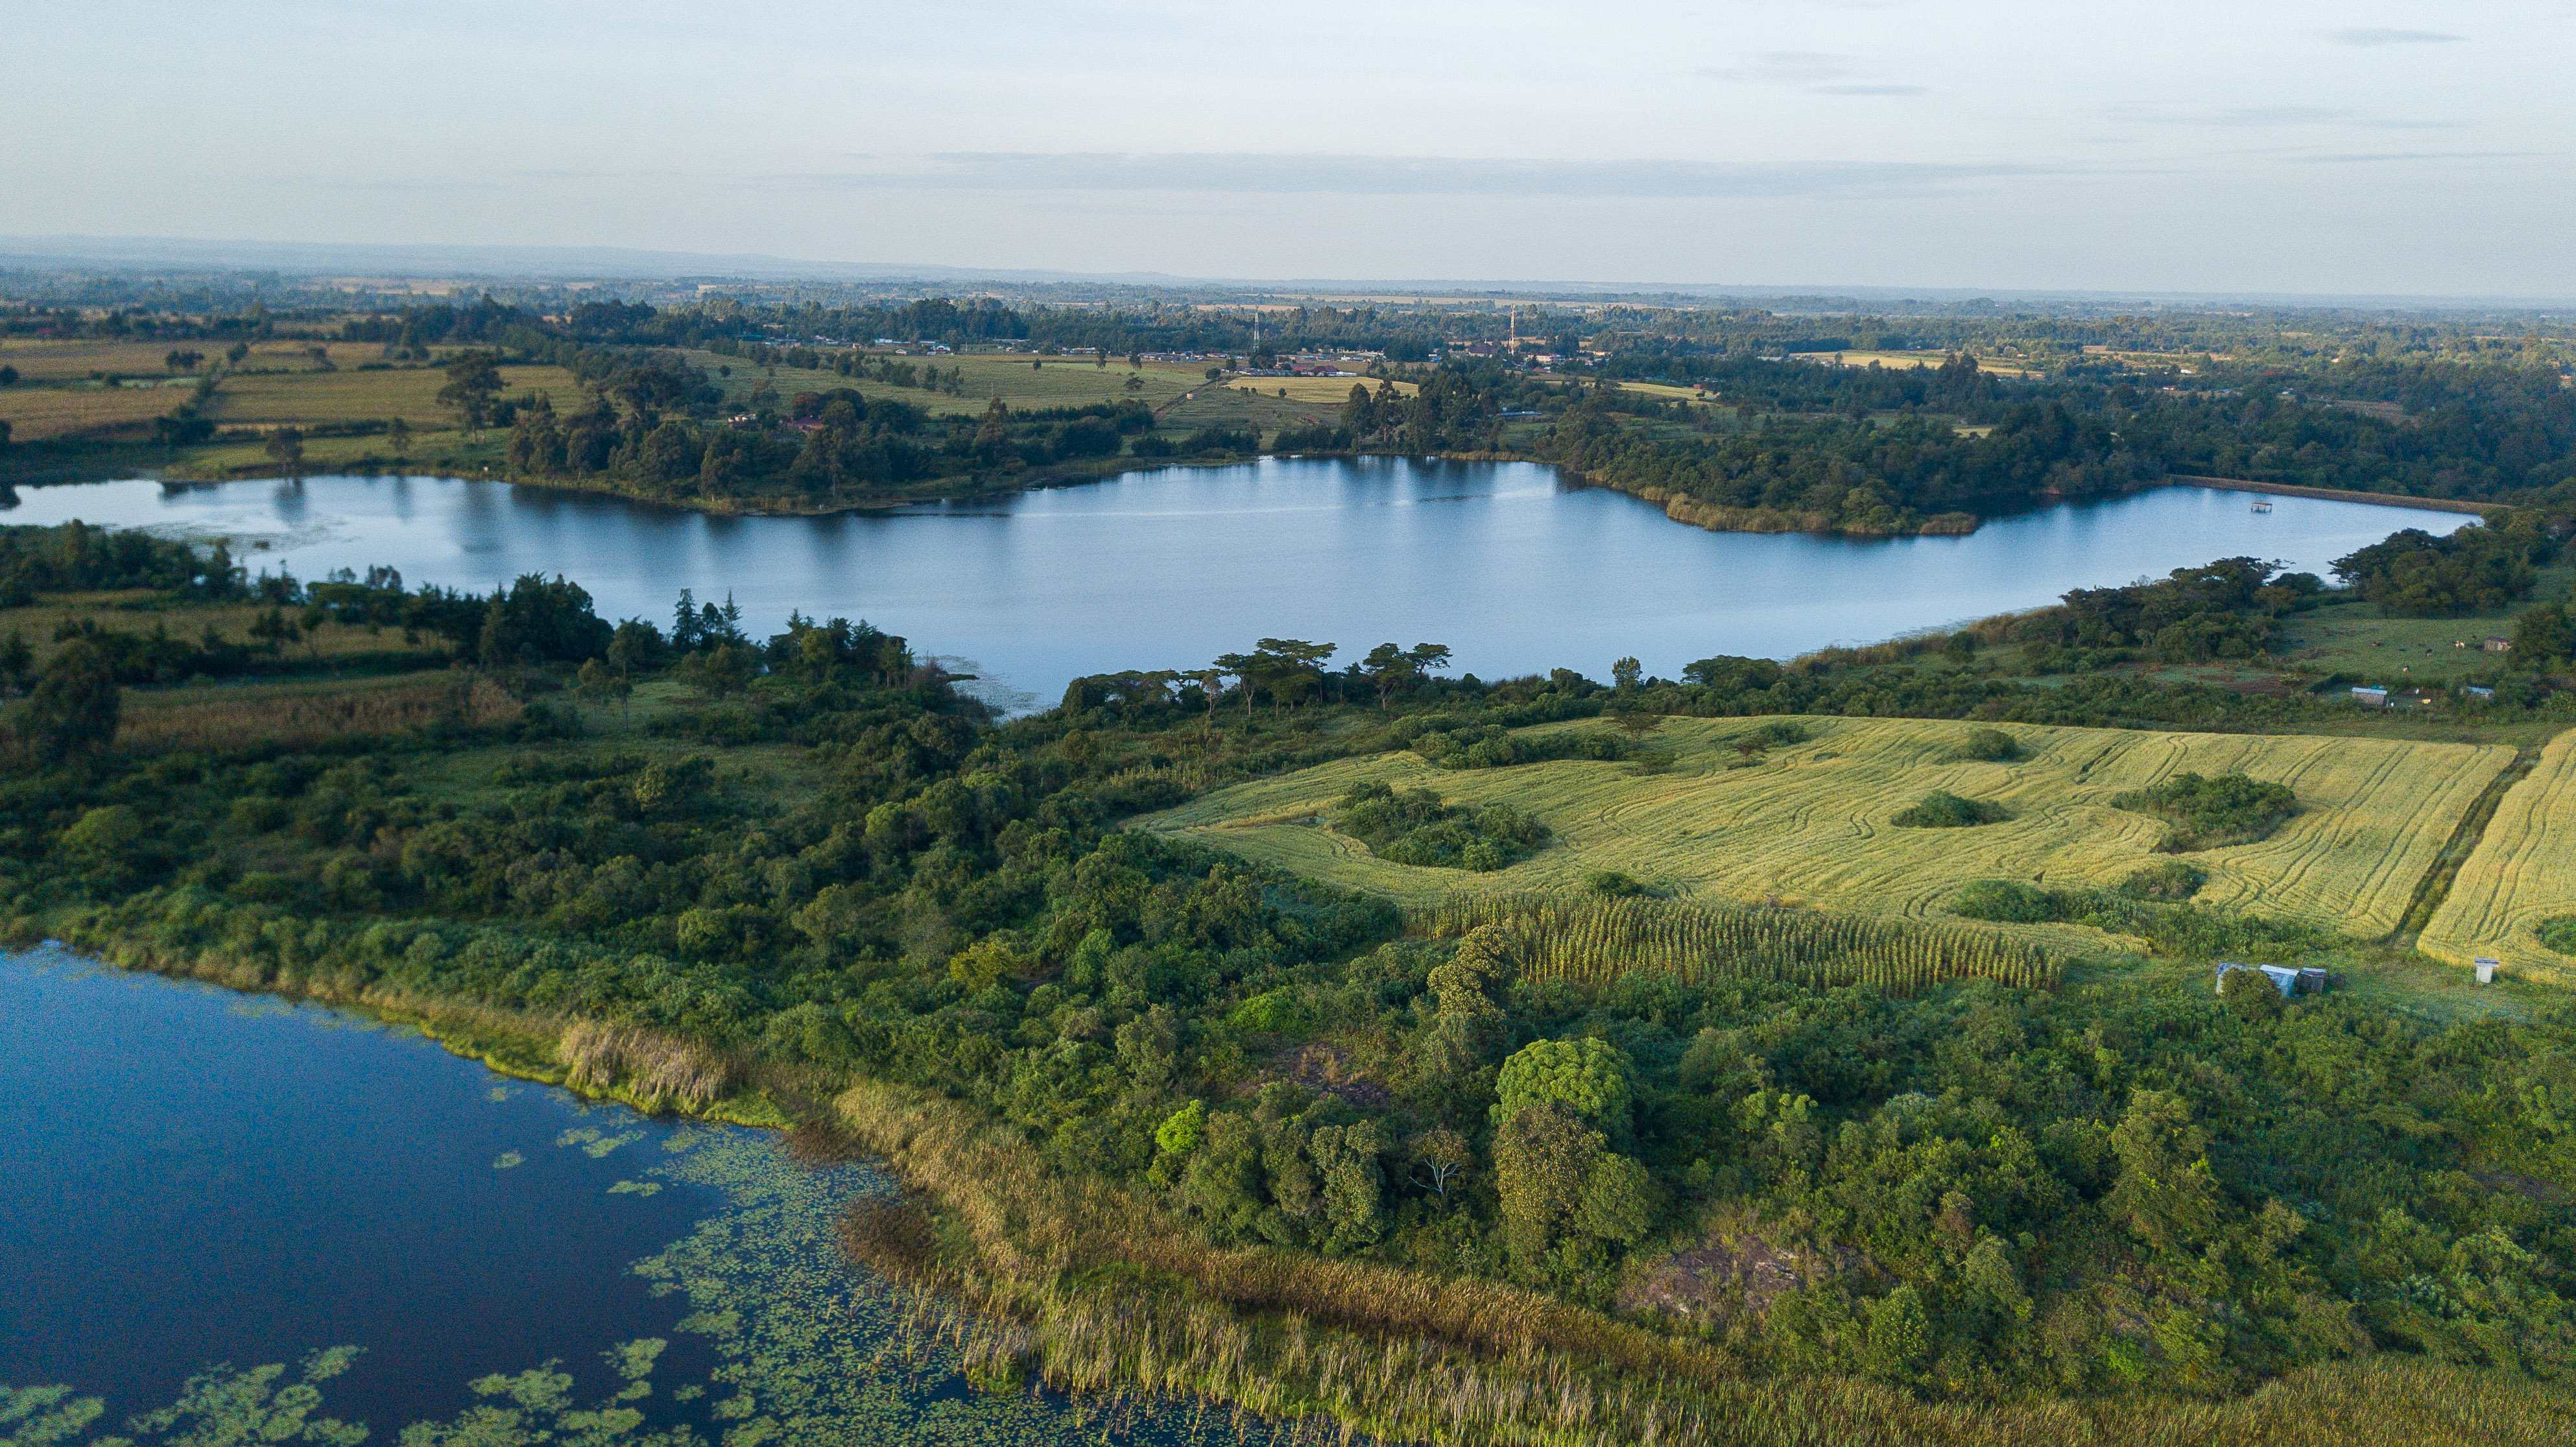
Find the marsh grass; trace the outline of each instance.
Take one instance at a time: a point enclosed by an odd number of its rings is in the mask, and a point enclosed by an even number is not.
[[[525,712],[520,702],[489,679],[441,673],[376,682],[234,687],[131,694],[117,734],[120,747],[146,752],[238,750],[259,745],[311,746],[355,736],[387,736],[440,725],[487,727],[513,722]]]
[[[579,1020],[564,1026],[556,1047],[575,1089],[603,1090],[620,1085],[649,1108],[666,1107],[695,1111],[712,1103],[736,1085],[739,1073],[734,1063],[705,1048],[673,1037],[634,1027]]]

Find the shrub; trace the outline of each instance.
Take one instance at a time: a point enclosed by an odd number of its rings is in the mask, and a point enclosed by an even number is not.
[[[2542,946],[2562,955],[2576,956],[2576,915],[2562,915],[2541,921],[2534,932]]]
[[[2005,731],[1991,728],[1978,728],[1970,731],[1960,742],[1954,751],[1953,758],[1958,761],[1995,762],[2013,762],[2025,757],[2019,740]]]
[[[2059,920],[2063,913],[2059,899],[2046,890],[2016,881],[1990,879],[1974,881],[1961,889],[1948,906],[1951,912],[1966,918],[2007,923],[2041,923]]]
[[[1896,814],[1891,821],[1898,827],[1917,828],[1942,828],[1971,827],[2005,821],[2013,817],[2010,811],[1991,801],[1967,799],[1944,791],[1933,791],[1916,804]]]
[[[2158,847],[2165,852],[2181,852],[2255,842],[2267,837],[2297,812],[2298,800],[2287,786],[2233,773],[2210,777],[2188,772],[2146,789],[2125,792],[2112,798],[2113,807],[2157,816],[2173,826]]]
[[[1397,792],[1382,782],[1356,784],[1339,801],[1334,822],[1344,832],[1368,845],[1376,855],[1393,863],[1486,872],[1502,869],[1538,851],[1551,836],[1543,822],[1509,805],[1493,803],[1472,811],[1449,806],[1428,789]]]
[[[2118,887],[2118,892],[2128,898],[2158,902],[2177,903],[2191,899],[2206,883],[2208,878],[2206,871],[2186,861],[2177,859],[2161,861],[2144,867],[2128,876]]]
[[[1624,871],[1603,869],[1588,872],[1583,879],[1583,886],[1588,892],[1608,898],[1649,897],[1658,893],[1653,888]]]

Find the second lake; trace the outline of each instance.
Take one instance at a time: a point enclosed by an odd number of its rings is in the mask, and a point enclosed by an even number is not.
[[[1191,667],[1270,635],[1338,643],[1344,663],[1381,641],[1448,643],[1458,669],[1496,678],[1566,666],[1600,678],[1623,655],[1666,677],[1713,653],[1783,658],[2052,603],[2069,588],[2122,584],[2226,556],[2251,555],[2326,575],[2332,560],[2408,526],[2444,534],[2472,521],[2462,514],[2283,496],[2258,514],[2245,494],[2179,486],[1997,519],[1968,537],[1865,540],[1704,532],[1626,495],[1574,486],[1543,465],[1366,459],[1268,459],[1231,467],[1158,469],[975,504],[820,517],[721,517],[511,484],[417,477],[319,477],[192,486],[143,480],[22,489],[0,522],[88,522],[234,540],[253,570],[288,567],[300,577],[389,564],[408,582],[486,590],[523,573],[565,574],[591,591],[603,615],[667,621],[678,590],[739,602],[753,631],[774,631],[790,611],[865,619],[987,679],[998,701],[1020,707],[1051,705],[1071,677],[1130,668]]]

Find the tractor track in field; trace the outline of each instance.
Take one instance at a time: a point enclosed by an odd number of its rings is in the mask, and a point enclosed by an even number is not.
[[[2540,758],[2543,746],[2521,746],[2510,764],[2493,778],[2463,816],[2452,834],[2420,880],[2396,926],[2384,941],[2410,950],[2447,898],[2463,866],[2476,849],[2510,789],[2532,773]]]

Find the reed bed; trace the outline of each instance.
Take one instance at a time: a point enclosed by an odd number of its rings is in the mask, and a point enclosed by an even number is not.
[[[2025,988],[2054,988],[2062,978],[2062,960],[2041,946],[1995,931],[1887,917],[1828,914],[1793,908],[1564,895],[1522,894],[1457,897],[1412,915],[1416,927],[1439,937],[1455,936],[1488,924],[1508,933],[1525,978],[1595,986],[1643,971],[1695,983],[1728,978],[1758,978],[1819,987],[1860,984],[1896,993],[1962,979],[1988,979]]]
[[[462,679],[443,672],[379,685],[276,689],[255,687],[191,689],[172,694],[132,696],[117,733],[119,747],[146,752],[188,750],[215,752],[265,745],[308,746],[350,737],[391,735],[442,724],[477,727],[505,724],[519,718],[524,707],[503,688],[482,677]]]

